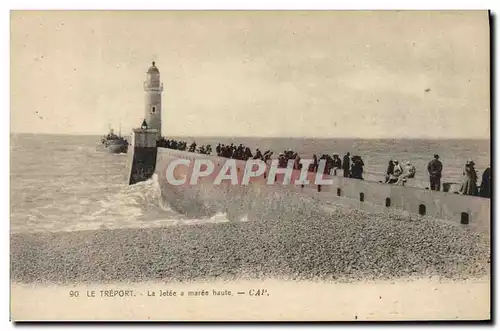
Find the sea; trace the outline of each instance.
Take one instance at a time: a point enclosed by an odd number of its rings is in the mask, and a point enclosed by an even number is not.
[[[50,232],[88,230],[130,227],[134,228],[157,227],[200,222],[205,220],[188,219],[159,202],[159,188],[156,178],[132,186],[127,185],[128,154],[111,154],[102,148],[99,136],[46,135],[42,134],[10,134],[10,223],[11,233],[28,232]],[[389,160],[411,161],[418,171],[416,177],[426,181],[426,166],[435,153],[439,155],[444,167],[443,178],[449,181],[461,181],[465,161],[473,160],[479,175],[490,165],[490,140],[393,140],[285,138],[206,137],[169,137],[169,139],[183,140],[189,143],[195,141],[198,146],[211,143],[213,151],[218,143],[244,144],[254,151],[256,147],[262,151],[273,150],[275,156],[284,150],[293,149],[303,158],[324,154],[338,153],[341,157],[347,152],[363,157],[366,173],[384,174]],[[208,221],[227,222],[225,215],[217,214]]]

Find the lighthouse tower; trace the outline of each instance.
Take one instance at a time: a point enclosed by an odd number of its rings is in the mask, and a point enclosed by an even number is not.
[[[140,128],[133,129],[132,138],[133,153],[128,164],[130,169],[128,180],[129,185],[131,185],[151,178],[155,171],[157,155],[157,142],[161,135],[161,95],[163,87],[160,81],[160,72],[153,61],[152,66],[148,69],[146,80],[144,83],[145,97],[145,115]]]
[[[157,139],[161,138],[162,135],[161,130],[161,94],[163,90],[163,85],[160,81],[160,73],[154,62],[152,62],[152,66],[148,69],[147,74],[146,81],[144,82],[145,98],[145,118],[148,128],[157,130]]]

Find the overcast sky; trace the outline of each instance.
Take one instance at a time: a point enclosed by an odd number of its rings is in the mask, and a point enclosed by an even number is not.
[[[120,122],[124,133],[140,125],[144,116],[143,80],[152,60],[156,61],[164,85],[163,100],[163,135],[347,137],[378,138],[448,137],[489,138],[490,121],[489,88],[489,27],[487,11],[457,12],[238,12],[96,11],[78,12],[18,11],[11,13],[11,131],[18,132],[105,134],[110,125],[118,128]]]

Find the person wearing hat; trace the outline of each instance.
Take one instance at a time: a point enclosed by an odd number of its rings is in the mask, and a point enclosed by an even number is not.
[[[405,163],[405,167],[401,176],[400,175],[396,184],[399,185],[404,185],[405,182],[406,184],[407,179],[410,179],[415,177],[416,171],[415,167],[412,165],[410,161],[406,161]]]
[[[287,166],[287,159],[285,154],[284,153],[280,153],[278,157],[278,167],[281,168],[286,168]]]
[[[430,182],[430,186],[431,190],[433,190],[440,191],[440,187],[441,183],[440,184],[443,166],[440,160],[439,159],[439,155],[435,154],[434,159],[429,162],[427,168],[429,175]]]
[[[392,171],[388,176],[386,183],[391,184],[398,184],[399,182],[400,177],[403,173],[403,170],[398,160],[393,160],[392,163]]]
[[[332,167],[333,175],[337,175],[337,170],[341,169],[342,167],[342,160],[340,159],[338,154],[333,154],[332,165]]]
[[[345,177],[349,177],[350,173],[350,166],[351,161],[350,158],[350,153],[348,152],[344,155],[342,163],[343,172],[343,176]]]
[[[392,174],[393,176],[394,170],[394,164],[393,160],[389,160],[388,165],[385,176],[385,183],[388,183],[390,181],[391,177]]]
[[[407,161],[406,164],[405,171],[407,175],[406,179],[407,178],[411,179],[415,177],[416,171],[416,169],[414,165],[412,165],[410,161]]]
[[[350,176],[351,178],[362,179],[363,179],[363,175],[362,177],[363,171],[364,163],[362,159],[359,155],[356,155],[352,157],[352,163],[351,167]]]
[[[318,159],[315,153],[313,156],[313,162],[309,164],[309,172],[317,172],[318,166],[319,162],[318,164]]]
[[[403,170],[398,160],[394,160],[393,162],[394,166],[393,172],[394,176],[398,177],[398,178],[403,174]]]
[[[471,160],[466,162],[465,167],[463,174],[464,176],[464,180],[461,187],[459,192],[464,195],[470,195],[474,196],[478,194],[477,187],[477,175],[476,171],[474,167],[475,163]]]

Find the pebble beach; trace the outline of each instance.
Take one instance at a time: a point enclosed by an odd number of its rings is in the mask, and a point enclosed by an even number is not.
[[[214,224],[201,222],[197,224],[140,229],[108,229],[66,232],[18,233],[11,235],[11,278],[16,283],[51,283],[55,284],[158,281],[175,282],[251,279],[315,280],[344,282],[406,278],[437,277],[450,280],[471,279],[490,277],[490,240],[488,234],[476,232],[462,226],[424,218],[405,216],[394,213],[375,213],[342,209],[326,211],[297,195],[245,195],[245,202],[232,193],[232,200],[228,204],[239,208],[243,215],[241,219]]]

